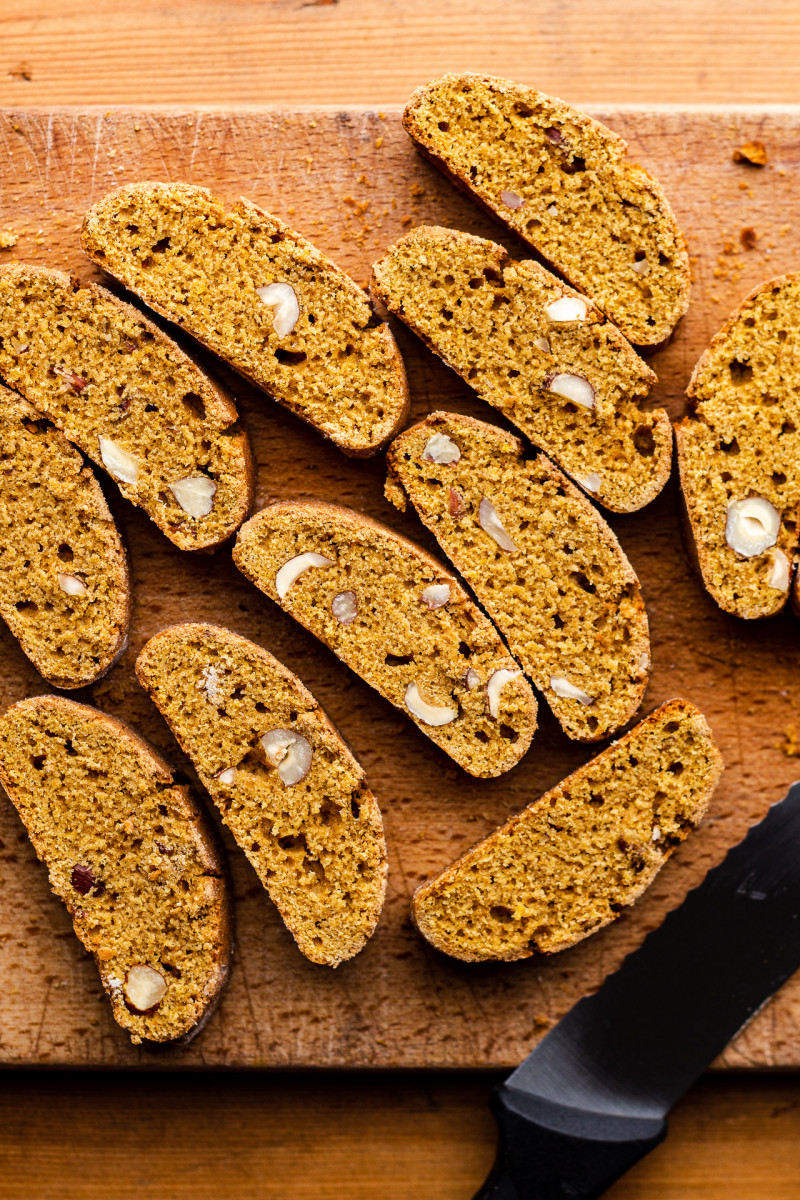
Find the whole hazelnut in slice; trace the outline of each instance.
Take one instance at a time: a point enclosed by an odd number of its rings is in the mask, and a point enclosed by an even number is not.
[[[267,762],[278,770],[278,774],[285,786],[292,786],[302,781],[310,771],[313,755],[312,747],[305,737],[291,730],[276,728],[263,735],[260,740]]]
[[[160,972],[148,964],[139,963],[131,967],[126,974],[123,989],[126,1005],[132,1011],[138,1014],[147,1014],[153,1011],[161,1002],[166,994],[167,986],[166,980]]]
[[[746,558],[757,556],[775,544],[780,527],[780,514],[768,500],[754,496],[732,502],[728,505],[725,535],[727,544],[735,552]]]
[[[256,289],[257,294],[262,302],[273,310],[272,323],[275,331],[279,338],[287,336],[296,326],[300,313],[299,303],[294,289],[286,282],[270,284]]]

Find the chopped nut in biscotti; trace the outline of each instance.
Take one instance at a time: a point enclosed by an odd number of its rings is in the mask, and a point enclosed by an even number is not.
[[[500,519],[494,504],[487,497],[482,497],[479,503],[479,522],[482,529],[490,535],[500,548],[509,553],[518,552],[518,547],[509,535]]]
[[[168,485],[183,510],[193,519],[198,520],[205,518],[211,513],[218,484],[206,476],[185,477]]]
[[[167,982],[163,974],[148,964],[135,964],[127,972],[124,984],[124,992],[126,1004],[133,1012],[141,1014],[151,1013],[160,1005],[167,991]]]
[[[275,332],[280,339],[287,336],[296,326],[300,313],[300,309],[296,293],[288,283],[273,283],[256,289],[257,294],[264,304],[273,310],[272,322]]]

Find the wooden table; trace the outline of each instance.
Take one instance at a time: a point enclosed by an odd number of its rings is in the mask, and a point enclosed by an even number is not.
[[[114,0],[6,0],[0,13],[1,105],[124,103],[401,103],[414,85],[446,69],[472,66],[515,77],[578,102],[796,102],[800,97],[800,12],[794,0],[779,0],[758,12],[742,0],[664,0],[655,12],[640,0],[531,4],[530,0],[283,0],[265,3],[140,0],[133,6]],[[0,1090],[0,1193],[9,1200],[121,1198],[318,1198],[447,1200],[470,1196],[491,1162],[495,1132],[484,1102],[496,1077],[478,1073],[348,1074],[131,1074],[7,1072]],[[614,1189],[616,1199],[795,1200],[800,1192],[800,1088],[795,1075],[706,1077],[677,1108],[669,1141]]]

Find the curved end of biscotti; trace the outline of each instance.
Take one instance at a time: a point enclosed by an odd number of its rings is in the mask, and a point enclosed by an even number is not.
[[[234,837],[258,875],[302,953],[314,963],[334,967],[360,953],[375,930],[383,905],[387,882],[387,859],[381,812],[362,769],[344,739],[300,679],[263,648],[228,629],[204,623],[188,623],[166,628],[148,641],[137,659],[136,674],[190,760]],[[283,778],[280,761],[272,762],[260,740],[272,730],[300,741],[308,755],[305,776]]]
[[[170,767],[155,749],[119,719],[60,696],[36,696],[12,705],[0,719],[0,779],[21,817],[38,857],[48,869],[52,891],[65,903],[80,941],[94,958],[115,1017],[134,1042],[173,1043],[188,1040],[209,1017],[226,982],[233,947],[232,916],[225,858],[215,831],[188,786],[176,784]],[[63,828],[59,824],[60,813],[70,815]]]

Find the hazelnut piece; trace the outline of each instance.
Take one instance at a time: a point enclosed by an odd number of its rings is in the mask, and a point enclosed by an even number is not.
[[[790,570],[790,562],[784,551],[776,547],[773,551],[770,570],[767,580],[768,587],[781,591],[785,591],[789,588]]]
[[[459,462],[461,455],[460,449],[450,437],[442,433],[437,433],[427,440],[422,457],[424,461],[429,461],[444,465]]]
[[[198,520],[208,516],[212,509],[217,485],[214,481],[206,476],[184,477],[168,486],[181,507],[191,518]]]
[[[753,496],[731,502],[728,506],[725,533],[726,542],[733,551],[746,558],[757,556],[775,544],[780,527],[780,515],[771,503],[764,498]]]
[[[78,576],[70,574],[57,573],[57,581],[59,586],[63,592],[70,596],[77,596],[85,594],[87,590],[86,586]]]
[[[356,592],[351,590],[339,593],[334,597],[331,603],[331,611],[338,622],[343,625],[351,623],[357,615],[358,611],[358,602]]]
[[[417,682],[412,682],[407,686],[404,697],[406,706],[412,714],[425,724],[436,727],[448,724],[457,718],[459,709],[450,707],[431,705],[422,698]]]
[[[451,595],[451,589],[450,585],[445,583],[428,586],[421,594],[420,600],[430,609],[433,610],[443,606],[449,602]]]
[[[562,698],[574,699],[585,705],[593,704],[593,698],[583,690],[572,683],[564,677],[552,676],[550,679],[550,687],[556,695]]]
[[[480,500],[479,511],[479,522],[481,526],[496,542],[504,551],[515,552],[519,549],[509,536],[500,520],[494,505],[485,497]]]
[[[579,375],[567,373],[557,373],[547,377],[545,381],[545,388],[552,393],[563,397],[581,406],[591,409],[595,407],[595,390],[585,377]]]
[[[131,967],[126,974],[124,984],[124,995],[127,1008],[138,1014],[149,1014],[162,1002],[167,989],[166,980],[160,972],[148,964],[139,963]]]
[[[522,671],[515,669],[502,668],[492,672],[487,685],[486,694],[490,714],[495,720],[498,716],[501,692],[507,683],[520,675]]]
[[[138,481],[138,460],[111,439],[99,434],[98,438],[100,457],[104,466],[115,479],[133,485]]]
[[[287,336],[295,327],[299,318],[300,310],[296,294],[293,288],[289,284],[285,283],[273,283],[256,289],[257,294],[263,303],[272,309],[272,322],[274,330],[279,338]]]
[[[524,199],[514,192],[509,190],[501,190],[500,195],[501,202],[506,206],[513,209],[520,209],[524,204]]]
[[[213,778],[226,785],[232,785],[235,781],[236,775],[236,771],[235,767],[226,767],[228,768],[223,768],[216,772]]]
[[[277,572],[275,578],[275,585],[277,593],[281,600],[285,597],[295,581],[303,572],[312,567],[328,567],[334,565],[332,560],[321,554],[314,552],[306,552],[289,559]]]
[[[564,323],[585,321],[588,310],[588,303],[582,298],[577,296],[563,295],[546,306],[544,310],[547,319],[552,323]]]
[[[600,490],[601,482],[598,472],[593,472],[582,478],[578,478],[578,481],[585,490],[595,494]]]

